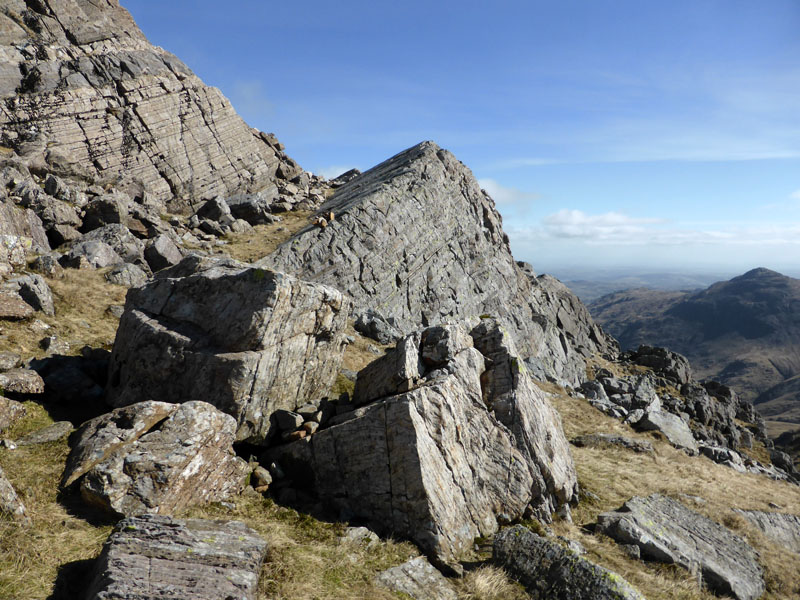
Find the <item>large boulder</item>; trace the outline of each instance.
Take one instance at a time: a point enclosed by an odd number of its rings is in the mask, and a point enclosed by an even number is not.
[[[760,597],[765,591],[765,585],[757,554],[749,544],[726,528],[689,509],[681,503],[665,496],[654,494],[646,498],[634,497],[629,500],[617,511],[600,514],[598,518],[597,532],[605,534],[622,544],[639,546],[642,558],[682,566],[698,577],[708,588],[719,594],[730,595],[740,600],[753,600]]]
[[[558,415],[526,375],[509,337],[496,322],[485,322],[472,330],[459,325],[432,327],[401,340],[396,349],[359,372],[355,399],[362,407],[333,419],[331,427],[322,428],[308,438],[274,449],[271,455],[298,484],[315,492],[330,507],[370,523],[376,531],[413,539],[438,567],[458,569],[457,558],[479,536],[491,535],[503,523],[529,514],[548,522],[552,513],[575,497],[578,482]]]
[[[482,190],[471,172],[453,156],[432,142],[424,142],[397,155],[342,185],[321,207],[321,215],[336,215],[323,229],[310,224],[256,264],[284,271],[302,278],[334,286],[352,296],[360,312],[375,311],[405,335],[421,327],[487,314],[501,319],[514,338],[522,358],[536,357],[544,376],[567,380],[577,386],[585,377],[585,356],[613,349],[613,344],[595,325],[579,300],[552,278],[535,278],[515,262],[492,199]]]
[[[195,600],[255,600],[260,569],[267,551],[267,543],[254,531],[239,521],[212,521],[196,519],[180,520],[162,516],[147,515],[127,518],[119,522],[105,544],[95,564],[93,577],[86,589],[85,600],[163,600],[167,598],[191,598]]]
[[[584,559],[555,542],[539,536],[521,525],[504,529],[495,537],[493,547],[493,562],[507,571],[524,585],[533,600],[645,600],[643,596],[617,574]]]
[[[235,455],[232,447],[235,431],[235,421],[206,402],[189,402],[179,405],[148,401],[113,411],[84,423],[76,434],[62,480],[62,486],[66,487],[76,482],[85,501],[107,512],[127,516],[149,513],[170,514],[190,505],[221,500],[242,490],[247,472],[247,463]]]
[[[344,331],[351,301],[339,291],[320,285],[307,283],[283,274],[227,260],[211,260],[192,256],[170,269],[162,270],[157,279],[128,292],[125,308],[116,337],[109,370],[107,401],[116,408],[147,398],[171,402],[205,399],[234,417],[238,423],[237,439],[261,444],[270,434],[270,416],[276,409],[294,409],[327,394],[336,377],[345,346]]]

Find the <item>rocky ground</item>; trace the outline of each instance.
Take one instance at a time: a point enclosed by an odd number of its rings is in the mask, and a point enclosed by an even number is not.
[[[8,5],[0,15],[3,66],[0,213],[0,598],[159,598],[168,593],[195,598],[708,598],[789,598],[800,594],[797,511],[800,489],[791,459],[775,450],[753,405],[722,384],[696,381],[686,358],[659,347],[624,353],[561,283],[513,259],[498,211],[465,165],[432,142],[422,142],[366,172],[325,180],[300,169],[273,136],[247,128],[218,91],[205,87],[178,59],[150,45],[116,2],[39,0]]]

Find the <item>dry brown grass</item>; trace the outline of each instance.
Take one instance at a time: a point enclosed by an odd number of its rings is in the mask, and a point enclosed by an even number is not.
[[[0,322],[0,351],[13,351],[27,358],[44,356],[45,352],[39,346],[40,339],[54,335],[70,344],[70,354],[77,354],[82,346],[111,348],[119,321],[106,310],[112,304],[124,304],[127,288],[109,283],[103,278],[108,269],[96,270],[84,270],[66,269],[63,279],[46,279],[53,293],[56,314],[51,318],[38,311],[33,320],[14,322]],[[32,324],[35,318],[51,326],[45,332],[36,331]]]
[[[219,248],[221,252],[243,262],[254,262],[273,252],[278,246],[304,227],[310,224],[313,211],[294,211],[281,214],[282,222],[255,226],[253,231],[237,234],[231,234],[225,237],[227,244]]]
[[[523,587],[518,583],[512,580],[503,569],[487,564],[469,572],[462,578],[454,582],[459,598],[463,600],[525,600],[529,598]]]
[[[752,474],[742,474],[702,457],[690,457],[670,445],[657,434],[642,434],[596,410],[584,400],[574,398],[550,385],[541,387],[552,394],[550,399],[561,415],[567,437],[596,432],[614,433],[651,441],[655,449],[655,455],[640,454],[620,449],[571,447],[581,486],[597,495],[599,499],[593,503],[583,502],[573,511],[574,524],[559,522],[553,526],[557,532],[580,542],[588,549],[590,559],[620,574],[651,600],[676,598],[690,600],[715,598],[709,593],[698,589],[693,579],[686,571],[631,559],[610,539],[588,533],[582,526],[595,523],[598,513],[619,508],[629,497],[661,493],[678,499],[694,510],[719,523],[728,524],[757,550],[764,568],[767,591],[764,598],[796,598],[800,592],[800,557],[777,546],[733,511],[732,508],[771,511],[770,503],[776,503],[790,512],[796,513],[800,504],[800,487]]]

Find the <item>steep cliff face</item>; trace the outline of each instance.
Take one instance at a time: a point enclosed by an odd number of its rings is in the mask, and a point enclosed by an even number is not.
[[[335,216],[324,228],[308,226],[263,260],[261,264],[342,289],[355,299],[356,313],[372,310],[404,334],[419,327],[486,314],[499,318],[512,332],[522,356],[533,358],[532,365],[543,374],[577,383],[584,379],[583,357],[612,349],[613,344],[593,323],[587,312],[577,313],[569,307],[581,306],[579,301],[554,280],[537,278],[529,267],[518,265],[513,259],[501,219],[490,197],[481,189],[470,170],[447,151],[430,142],[424,142],[393,157],[345,184],[321,207],[322,213]]]
[[[115,0],[5,0],[0,13],[0,144],[22,156],[32,170],[79,178],[101,184],[112,184],[134,196],[145,191],[156,200],[165,201],[174,197],[191,200],[265,189],[278,177],[289,179],[300,171],[296,164],[282,153],[283,148],[274,137],[249,128],[218,89],[206,86],[175,56],[149,43],[126,10]]]

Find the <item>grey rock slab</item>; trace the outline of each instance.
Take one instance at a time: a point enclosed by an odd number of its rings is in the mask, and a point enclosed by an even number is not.
[[[74,429],[72,423],[68,421],[58,421],[49,426],[43,428],[26,435],[16,441],[17,446],[21,446],[36,445],[60,440],[66,438]]]
[[[238,420],[237,440],[263,443],[271,434],[271,414],[278,409],[291,410],[325,396],[335,380],[345,347],[344,332],[351,301],[339,291],[320,285],[307,283],[286,275],[227,260],[213,260],[190,256],[174,267],[161,271],[155,280],[129,291],[112,353],[106,399],[111,406],[124,406],[145,398],[174,402],[205,399]]]
[[[423,557],[417,557],[406,562],[401,565],[385,570],[375,577],[375,584],[392,591],[404,594],[416,600],[457,600],[457,594],[448,580]]]
[[[35,371],[28,369],[16,368],[0,373],[0,390],[20,394],[40,394],[44,393],[45,385],[41,376]]]
[[[246,462],[236,456],[232,447],[235,430],[235,421],[206,402],[195,401],[169,407],[162,403],[148,402],[120,409],[87,422],[78,430],[62,479],[64,487],[77,480],[83,500],[111,514],[130,516],[148,513],[169,515],[190,505],[222,500],[241,491],[249,470]]]
[[[180,262],[183,257],[179,249],[168,235],[162,234],[147,242],[144,252],[144,257],[153,272],[172,266]]]
[[[81,268],[84,261],[90,266],[96,268],[104,268],[110,266],[122,264],[124,261],[114,250],[110,245],[102,241],[96,240],[90,240],[88,241],[80,241],[71,247],[69,251],[62,259],[62,265],[72,268]]]
[[[130,288],[133,287],[138,287],[145,284],[148,279],[147,273],[138,266],[130,263],[123,263],[112,268],[109,272],[105,274],[105,278],[108,282]]]
[[[585,356],[614,346],[594,324],[587,310],[566,288],[551,278],[531,278],[515,262],[492,199],[482,190],[471,172],[455,157],[432,142],[424,142],[406,150],[344,184],[321,207],[320,214],[335,213],[335,219],[324,228],[308,225],[257,264],[287,272],[302,278],[334,286],[353,297],[359,311],[376,310],[405,336],[423,326],[442,324],[488,314],[501,320],[511,333],[524,359],[535,356],[547,373],[579,383],[585,378]]]
[[[495,536],[493,547],[493,562],[507,571],[524,585],[531,598],[537,600],[645,600],[643,596],[620,576],[583,558],[555,542],[539,536],[520,524],[506,529]]]
[[[713,591],[719,594],[730,595],[740,600],[753,600],[760,597],[765,591],[763,572],[754,549],[738,536],[726,528],[691,510],[681,503],[665,496],[655,494],[648,497],[632,497],[617,511],[600,514],[598,518],[597,531],[610,537],[622,544],[633,544],[639,546],[643,558],[669,564],[676,564],[687,569]]]
[[[503,333],[496,322],[488,323],[474,334],[481,351],[472,346],[470,331],[462,326],[433,327],[403,339],[394,351],[377,361],[385,366],[360,372],[358,379],[371,403],[331,419],[332,426],[320,429],[309,438],[272,449],[269,456],[291,477],[301,475],[299,483],[311,489],[332,508],[365,520],[373,530],[414,540],[436,566],[458,572],[458,556],[471,547],[475,537],[490,535],[498,529],[498,521],[512,520],[528,513],[547,522],[559,506],[570,501],[576,492],[577,479],[568,446],[555,411],[520,368],[508,335]],[[413,386],[405,385],[405,375],[393,379],[404,391],[393,390],[382,383],[383,374],[391,374],[391,366],[403,372],[407,365],[421,366]],[[385,390],[387,396],[372,401],[378,390]],[[437,357],[426,368],[422,356]]]
[[[569,441],[574,445],[580,447],[589,447],[618,446],[639,453],[654,453],[653,445],[648,441],[635,439],[620,435],[601,433],[596,433],[579,436]]]
[[[664,434],[668,441],[674,446],[685,451],[691,455],[696,455],[699,451],[699,447],[689,426],[679,417],[671,413],[661,410],[649,410],[634,424],[634,428],[639,431],[649,431],[656,430]]]
[[[750,522],[763,532],[769,538],[793,552],[800,554],[800,516],[792,514],[760,511],[744,510],[737,510],[737,512],[743,516]]]
[[[29,525],[30,521],[25,507],[10,482],[5,475],[4,471],[0,467],[0,514],[8,516],[14,520],[25,525]]]
[[[119,522],[106,542],[95,564],[93,578],[84,597],[88,600],[161,600],[168,598],[190,598],[198,600],[255,600],[260,569],[266,555],[267,543],[254,531],[239,521],[211,521],[195,519],[179,520],[163,516],[147,515],[127,518]]]
[[[53,316],[55,312],[53,298],[50,288],[45,280],[41,275],[35,274],[28,274],[13,279],[8,283],[15,287],[21,298],[37,311],[43,312],[49,316]]]

